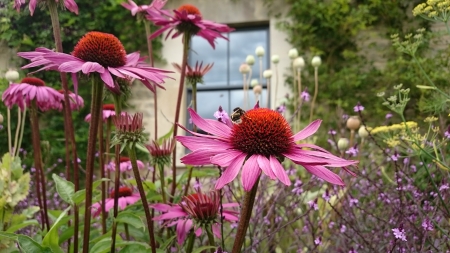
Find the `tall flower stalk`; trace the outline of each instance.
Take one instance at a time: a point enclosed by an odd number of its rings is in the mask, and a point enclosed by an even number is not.
[[[318,68],[321,64],[321,60],[319,56],[314,56],[312,60],[312,64],[314,68],[314,73],[315,87],[314,92],[313,99],[311,103],[310,112],[310,122],[312,122],[314,112],[314,108],[318,93]]]

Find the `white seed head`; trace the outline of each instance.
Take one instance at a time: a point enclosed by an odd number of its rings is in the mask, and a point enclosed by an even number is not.
[[[290,49],[288,54],[290,59],[293,60],[298,57],[298,53],[297,49],[293,48],[291,49]]]
[[[338,140],[338,144],[337,144],[339,149],[342,150],[346,150],[348,148],[349,144],[349,140],[346,138],[341,138]]]
[[[261,85],[258,84],[253,87],[253,91],[255,95],[258,95],[262,93],[262,89],[263,89]]]
[[[320,66],[322,62],[320,56],[315,56],[313,57],[311,62],[312,66],[316,68]]]
[[[253,87],[257,85],[258,85],[258,79],[252,79],[250,83],[251,87]]]
[[[272,76],[272,70],[268,69],[270,70],[265,70],[263,73],[263,77],[267,79],[270,79]]]
[[[354,131],[360,128],[361,122],[358,116],[352,116],[350,117],[349,117],[346,124],[347,128],[351,129],[349,130],[354,130]]]
[[[245,74],[249,73],[250,71],[250,66],[248,64],[244,63],[240,65],[239,69],[240,73]]]
[[[246,63],[251,66],[255,63],[255,59],[253,55],[248,55],[246,58]]]
[[[279,63],[279,55],[272,55],[271,59],[272,63],[276,64]]]
[[[259,57],[263,57],[265,53],[265,51],[263,47],[262,46],[258,46],[255,50],[255,54]]]
[[[12,69],[8,70],[5,74],[5,77],[8,81],[13,82],[19,79],[19,73],[15,70],[10,70]]]
[[[364,139],[365,138],[369,136],[369,132],[367,130],[365,126],[361,126],[358,131],[358,135],[362,138]]]
[[[293,62],[293,66],[296,68],[304,68],[305,64],[305,62],[303,58],[304,57],[297,57]]]

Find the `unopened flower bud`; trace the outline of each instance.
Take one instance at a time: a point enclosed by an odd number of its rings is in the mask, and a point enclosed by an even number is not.
[[[338,144],[337,144],[339,149],[342,150],[346,150],[348,148],[349,144],[349,140],[346,138],[341,138],[338,140]]]
[[[2,124],[4,120],[4,118],[2,114],[0,114],[0,124]]]
[[[303,58],[304,57],[297,57],[293,62],[293,66],[297,68],[304,68],[305,64],[305,62]]]
[[[365,138],[369,136],[369,132],[367,130],[365,126],[361,126],[358,131],[358,135],[362,138],[364,139]]]
[[[255,63],[255,59],[253,55],[248,55],[246,58],[246,63],[251,66]]]
[[[263,47],[262,46],[258,46],[255,51],[255,54],[259,57],[263,57],[265,53],[265,51]]]
[[[258,85],[258,79],[252,79],[250,83],[251,87],[253,87],[257,85]]]
[[[244,63],[240,65],[239,69],[240,73],[245,74],[249,73],[250,71],[250,66],[248,64]]]
[[[267,79],[270,79],[272,76],[272,72],[269,68],[269,70],[265,70],[263,73],[263,77]]]
[[[322,62],[321,63],[321,58],[318,56],[314,56],[311,62],[312,66],[316,68],[320,66]]]
[[[350,130],[354,130],[354,131],[358,129],[359,129],[359,128],[361,124],[361,122],[358,116],[351,116],[347,121],[346,125]]]
[[[279,63],[279,55],[272,55],[271,59],[272,63],[276,64]]]
[[[288,54],[290,59],[293,60],[298,57],[298,53],[297,49],[293,48],[294,49],[290,49]]]
[[[5,78],[10,82],[13,82],[19,79],[19,73],[15,70],[10,70],[12,69],[8,70],[5,74]]]
[[[263,89],[261,85],[258,84],[253,87],[253,91],[255,95],[258,95],[262,93],[262,89]]]

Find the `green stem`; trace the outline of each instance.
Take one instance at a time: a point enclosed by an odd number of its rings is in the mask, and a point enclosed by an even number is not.
[[[21,147],[24,131],[25,121],[27,113],[27,109],[26,105],[24,105],[24,109],[22,117],[22,120],[23,124],[21,124],[20,134],[19,135],[19,139],[17,147],[19,148]],[[18,157],[18,152],[17,155]]]
[[[99,122],[99,128],[98,132],[99,138],[99,157],[100,173],[100,177],[101,179],[105,178],[105,170],[104,149],[104,144],[103,117],[102,115],[102,118]],[[106,220],[107,216],[105,208],[106,192],[106,182],[102,180],[101,185],[101,217],[102,233],[106,235]]]
[[[237,253],[241,252],[241,248],[245,240],[245,236],[248,228],[250,219],[252,212],[253,207],[255,200],[256,195],[259,182],[259,176],[258,178],[251,190],[249,192],[245,192],[244,201],[243,199],[241,214],[241,218],[240,218],[234,243],[232,250],[232,253]]]
[[[89,247],[91,224],[91,211],[92,201],[93,183],[94,169],[97,135],[99,120],[102,120],[101,113],[102,107],[103,85],[99,80],[97,76],[92,76],[92,87],[91,120],[89,128],[88,141],[87,151],[86,172],[86,176],[85,189],[86,191],[85,208],[83,244],[83,253],[89,253]]]
[[[192,253],[194,245],[195,237],[196,237],[194,232],[192,230],[189,234],[187,247],[186,248],[186,253]]]
[[[310,114],[310,121],[311,123],[313,118],[314,108],[318,92],[318,67],[315,67],[314,69],[315,85],[315,89],[313,99],[311,103]]]
[[[184,87],[185,79],[186,69],[188,54],[189,47],[191,36],[189,33],[185,33],[183,37],[183,52],[181,70],[180,81],[177,100],[176,110],[174,123],[173,140],[177,135],[178,125],[179,121],[181,106],[182,99],[184,91]],[[173,200],[173,196],[175,196],[176,186],[177,186],[176,179],[177,172],[176,167],[177,162],[176,155],[177,154],[176,141],[172,157],[172,178],[171,201]]]
[[[428,74],[427,74],[418,60],[415,56],[416,55],[412,55],[414,61],[417,65],[427,80],[436,90],[437,91],[441,94],[448,99],[450,99],[450,96],[443,91],[438,88],[431,79]]]
[[[209,225],[210,226],[206,227],[206,230],[207,234],[210,247],[211,246],[215,246],[213,247],[217,246],[215,244],[214,236],[212,230],[212,224],[209,224]],[[213,249],[211,249],[211,253],[214,253],[215,250]]]
[[[152,253],[156,253],[156,243],[154,234],[153,221],[150,211],[149,205],[146,196],[141,177],[139,171],[137,163],[137,158],[136,153],[134,145],[133,147],[128,149],[128,153],[134,174],[134,175],[139,192],[144,209],[145,215],[147,220],[147,224],[149,233],[150,241],[150,245],[152,249]]]
[[[164,165],[160,164],[155,164],[154,168],[158,167],[160,175],[161,188],[161,192],[163,203],[167,203],[166,200],[166,195],[165,190],[166,192],[165,185],[165,178],[164,169]]]
[[[12,150],[12,144],[11,137],[12,139],[11,132],[11,113],[9,108],[7,108],[7,120],[8,142],[8,150],[12,158],[13,155]]]
[[[18,122],[16,127],[16,131],[14,141],[14,148],[15,146],[14,154],[10,154],[12,158],[13,158],[19,154],[20,147],[18,147],[18,141],[19,135],[21,124],[23,124],[21,120],[22,120],[21,113],[21,111],[19,107],[18,110]]]

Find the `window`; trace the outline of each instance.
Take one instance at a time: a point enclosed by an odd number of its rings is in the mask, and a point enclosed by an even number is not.
[[[225,35],[230,40],[216,39],[216,49],[213,49],[206,40],[195,35],[191,42],[191,52],[189,58],[189,63],[192,67],[197,61],[205,64],[214,63],[213,67],[204,77],[204,84],[198,84],[197,89],[197,113],[204,118],[209,118],[214,119],[213,113],[217,111],[220,106],[230,114],[235,107],[243,107],[244,98],[243,87],[243,77],[239,70],[240,65],[245,62],[247,55],[254,54],[257,46],[262,46],[265,50],[265,56],[263,57],[262,70],[266,70],[270,66],[269,37],[269,30],[267,26],[262,27],[248,28],[238,28],[234,31]],[[251,79],[259,79],[260,75],[259,60],[255,55],[256,61],[252,68],[252,72]],[[256,103],[254,94],[251,87],[249,89],[249,104],[251,108]],[[266,90],[264,89],[259,98],[260,103],[264,105],[266,98]],[[188,89],[188,96],[187,103],[190,104],[192,91]],[[261,85],[265,88],[265,79]]]

